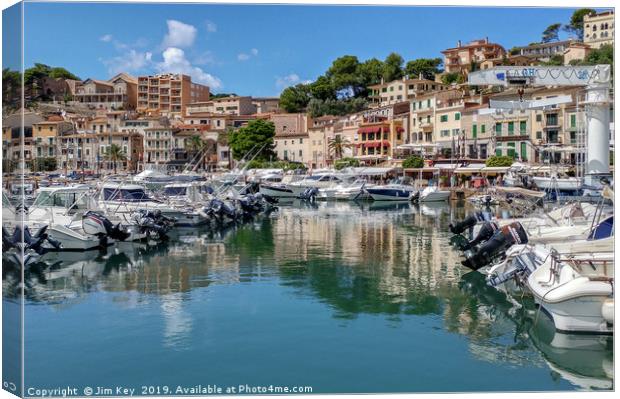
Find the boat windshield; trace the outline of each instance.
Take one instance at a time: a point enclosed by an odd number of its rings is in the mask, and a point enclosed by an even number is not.
[[[613,215],[602,222],[593,230],[588,238],[590,240],[597,240],[612,237],[613,235]]]
[[[186,195],[187,191],[187,187],[181,187],[178,186],[174,187],[166,187],[164,190],[164,194],[168,196],[181,196]]]
[[[130,202],[139,202],[152,201],[152,199],[145,193],[144,189],[140,188],[134,189],[124,189],[108,188],[104,188],[103,191],[104,196],[104,200],[116,200]]]
[[[36,198],[33,203],[33,207],[57,207],[77,209],[88,209],[88,197],[82,192],[56,192],[42,191]]]

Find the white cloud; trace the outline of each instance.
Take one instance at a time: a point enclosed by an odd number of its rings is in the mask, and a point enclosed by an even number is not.
[[[152,59],[152,52],[138,52],[133,49],[125,53],[107,60],[103,60],[103,62],[108,68],[108,72],[112,75],[122,72],[134,72],[142,70],[150,66]]]
[[[211,65],[216,64],[216,58],[214,54],[210,51],[208,50],[204,52],[197,55],[192,58],[193,63],[199,65]]]
[[[207,31],[213,33],[213,32],[217,32],[217,25],[213,22],[207,19],[205,23]]]
[[[218,89],[222,87],[222,83],[220,79],[204,71],[200,68],[192,65],[185,56],[185,53],[181,48],[169,47],[162,53],[163,61],[159,63],[157,63],[156,68],[161,72],[181,73],[182,74],[190,75],[194,81],[208,85],[213,89]]]
[[[112,40],[113,36],[110,34],[106,34],[102,36],[101,36],[99,40],[103,42],[110,42]]]
[[[295,73],[291,73],[291,74],[281,77],[277,76],[276,79],[276,87],[283,89],[290,86],[294,85],[300,82],[300,77]]]
[[[242,61],[246,61],[253,57],[255,57],[257,56],[259,52],[258,49],[254,48],[252,48],[249,52],[249,54],[244,52],[238,54],[237,57],[238,60],[244,62]]]
[[[193,45],[198,30],[193,26],[174,20],[167,20],[168,31],[164,38],[162,45],[163,48],[174,47],[176,48],[189,47]]]

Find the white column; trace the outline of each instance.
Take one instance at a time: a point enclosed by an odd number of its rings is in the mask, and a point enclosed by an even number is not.
[[[610,131],[609,98],[609,88],[607,84],[596,85],[588,86],[586,90],[586,108],[587,130],[587,147],[586,176],[600,174],[609,174]]]

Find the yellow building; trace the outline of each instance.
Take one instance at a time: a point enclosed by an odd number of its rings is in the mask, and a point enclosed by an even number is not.
[[[609,44],[613,46],[614,40],[614,11],[610,10],[601,13],[588,15],[584,16],[583,24],[584,26],[584,43],[592,47],[597,49],[606,44]]]
[[[490,59],[501,59],[506,53],[505,49],[499,44],[489,42],[488,38],[475,40],[463,45],[459,39],[456,47],[447,49],[441,52],[444,56],[444,67],[446,73],[455,73],[453,72],[463,73],[470,70],[473,63],[479,64]]]
[[[424,79],[421,76],[416,79],[410,79],[406,77],[391,82],[374,85],[367,87],[370,91],[371,107],[386,106],[405,101],[410,101],[422,94],[437,91],[445,90],[450,87],[436,81]]]

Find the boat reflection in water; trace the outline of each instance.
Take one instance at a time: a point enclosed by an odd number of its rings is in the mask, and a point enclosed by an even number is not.
[[[581,356],[580,341],[558,351],[554,347],[528,307],[513,303],[485,283],[483,275],[465,272],[457,251],[451,250],[447,225],[451,220],[463,218],[467,210],[446,204],[386,203],[382,204],[326,202],[302,205],[295,200],[268,217],[215,234],[206,229],[178,230],[168,241],[155,246],[122,243],[110,248],[107,253],[50,253],[43,256],[40,263],[26,272],[26,366],[29,385],[38,386],[60,382],[77,386],[107,383],[196,385],[207,375],[217,384],[263,384],[272,380],[282,385],[311,384],[316,392],[407,392],[598,389],[614,382],[604,373],[611,361],[611,349],[604,345],[591,353],[585,369],[572,363]],[[5,299],[16,299],[19,291],[17,275],[4,267]],[[106,368],[106,382],[98,372],[78,366],[84,357]],[[59,359],[51,370],[44,359]],[[596,353],[600,353],[600,369],[596,369]]]

